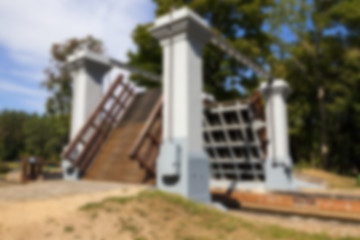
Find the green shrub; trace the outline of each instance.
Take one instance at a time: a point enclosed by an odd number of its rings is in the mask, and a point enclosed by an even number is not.
[[[9,172],[11,170],[7,163],[3,162],[0,162],[0,174],[3,174]]]

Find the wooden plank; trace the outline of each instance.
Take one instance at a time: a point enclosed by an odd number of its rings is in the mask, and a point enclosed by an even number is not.
[[[147,134],[150,130],[156,119],[161,113],[162,106],[163,100],[162,95],[157,102],[143,128],[139,136],[136,140],[129,154],[130,158],[134,158],[135,159],[142,145],[146,139],[146,136]]]
[[[103,98],[89,118],[76,136],[62,155],[62,158],[69,159],[70,161],[71,153],[72,153],[82,137],[85,135],[88,130],[90,126],[94,121],[103,107],[104,107],[106,103],[113,93],[118,85],[122,83],[123,79],[123,75],[119,75],[111,86],[107,93]]]
[[[343,198],[341,199],[334,199],[330,197],[323,197],[310,194],[306,195],[303,195],[301,199],[296,195],[284,193],[280,194],[274,193],[261,193],[247,192],[236,190],[228,194],[225,190],[215,189],[211,189],[211,193],[214,196],[221,196],[230,200],[236,200],[241,208],[251,210],[286,214],[306,216],[353,221],[360,222],[360,200]]]

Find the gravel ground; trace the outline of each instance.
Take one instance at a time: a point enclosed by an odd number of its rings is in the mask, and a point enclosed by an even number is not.
[[[346,189],[313,189],[301,190],[301,192],[308,193],[322,194],[331,195],[349,196],[360,197],[360,187],[356,187],[358,188]]]
[[[147,187],[134,185],[104,182],[92,181],[54,181],[34,182],[26,184],[16,185],[6,185],[0,188],[0,202],[13,202],[39,200],[43,199],[54,198],[72,195],[93,193],[110,191],[113,190],[118,190],[120,189],[126,191],[127,188],[145,188]]]
[[[290,216],[274,215],[268,214],[243,211],[237,210],[239,211],[232,211],[232,214],[252,223],[257,224],[265,224],[279,226],[286,228],[293,229],[298,231],[310,233],[315,234],[326,234],[330,236],[343,237],[360,237],[360,223],[350,223],[342,222],[331,220],[326,220],[316,219],[308,217]]]

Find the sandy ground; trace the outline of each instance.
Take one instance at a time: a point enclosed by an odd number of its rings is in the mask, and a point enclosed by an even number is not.
[[[23,185],[8,186],[0,188],[0,239],[8,240],[73,239],[99,240],[104,239],[134,239],[138,240],[161,239],[198,239],[196,238],[186,238],[187,234],[196,233],[217,239],[225,239],[226,232],[217,231],[218,236],[211,236],[208,229],[199,231],[197,224],[201,225],[203,221],[200,216],[193,215],[189,221],[189,216],[177,208],[156,201],[143,203],[137,200],[126,206],[116,206],[108,205],[100,211],[79,211],[80,207],[90,202],[98,202],[106,198],[115,196],[119,197],[134,196],[146,189],[146,186],[130,185],[85,181],[70,182],[60,181],[50,181]],[[274,225],[309,233],[326,234],[337,237],[351,236],[360,238],[360,225],[316,220],[308,218],[276,216],[238,211],[229,212],[239,218],[256,225]],[[236,225],[229,228],[229,234],[238,234],[243,239],[257,239],[257,234],[247,230],[241,226]],[[232,228],[237,229],[234,233]]]
[[[33,183],[25,185],[7,186],[0,188],[0,239],[22,239],[22,237],[29,239],[34,235],[38,237],[35,233],[43,231],[42,224],[56,221],[65,223],[67,218],[77,216],[78,209],[82,206],[90,202],[94,202],[102,200],[111,196],[129,196],[136,195],[147,187],[142,186],[117,184],[86,181],[69,182],[61,181],[52,182],[47,182]],[[46,237],[43,239],[57,239],[53,237],[50,238]]]

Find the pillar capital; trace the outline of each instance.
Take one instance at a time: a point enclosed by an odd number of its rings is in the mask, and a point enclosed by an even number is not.
[[[288,83],[282,79],[275,79],[271,85],[267,82],[262,83],[260,87],[260,90],[265,97],[268,98],[271,90],[271,93],[277,94],[281,94],[285,99],[290,95],[291,91],[291,89]]]
[[[188,8],[182,8],[159,18],[155,20],[154,26],[150,29],[150,33],[161,42],[165,41],[170,38],[179,35],[184,34],[188,37],[192,37],[198,41],[205,43],[210,40],[211,34],[211,30],[208,24],[202,19],[198,15]]]
[[[95,72],[98,74],[102,75],[104,74],[111,69],[111,66],[110,59],[104,55],[98,54],[87,49],[81,49],[77,51],[76,51],[71,55],[67,58],[67,69],[71,71],[78,70],[84,68],[86,71],[91,72]]]

